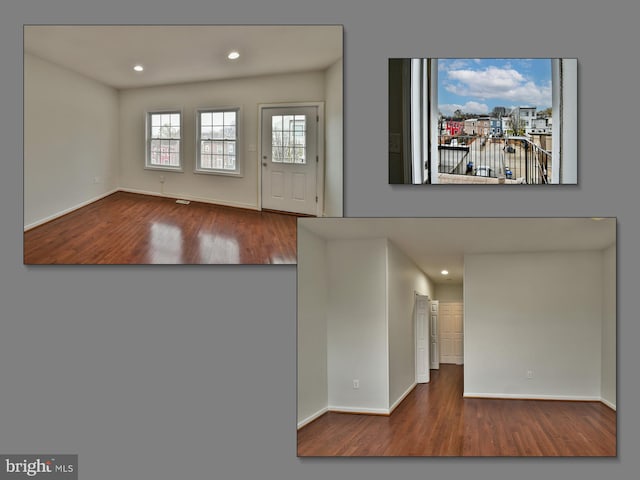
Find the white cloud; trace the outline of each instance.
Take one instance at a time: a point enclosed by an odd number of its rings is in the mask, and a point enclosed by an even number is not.
[[[527,79],[519,72],[512,68],[500,68],[491,66],[481,70],[462,69],[447,71],[449,81],[445,86],[446,90],[457,95],[475,97],[481,99],[503,99],[521,105],[543,106],[551,104],[551,85],[537,85],[532,81]]]
[[[438,61],[438,71],[447,71],[460,69],[469,66],[469,59],[442,59]]]
[[[468,101],[464,105],[456,104],[443,104],[438,106],[440,111],[445,115],[450,116],[457,110],[460,110],[465,113],[486,114],[490,112],[489,106],[485,104],[473,101]]]

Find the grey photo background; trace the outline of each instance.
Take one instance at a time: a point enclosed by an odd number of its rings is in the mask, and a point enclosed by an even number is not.
[[[296,0],[237,0],[228,3],[205,0],[113,0],[89,4],[81,0],[27,0],[2,4],[0,18],[0,137],[2,170],[0,182],[0,453],[38,453],[51,451],[79,454],[79,474],[81,479],[270,478],[305,480],[336,478],[382,480],[390,478],[575,479],[634,478],[639,466],[640,418],[637,414],[640,350],[633,343],[640,338],[639,307],[633,305],[640,282],[638,183],[640,179],[640,157],[637,146],[640,105],[637,20],[640,16],[640,4],[627,0],[584,4],[546,0],[516,4],[507,0],[442,2],[325,0],[302,5]],[[345,216],[618,216],[618,459],[297,459],[296,454],[296,271],[294,266],[229,266],[25,267],[22,262],[22,24],[26,23],[339,23],[345,26]],[[579,63],[579,186],[498,188],[390,186],[387,179],[387,61],[388,57],[578,57]]]

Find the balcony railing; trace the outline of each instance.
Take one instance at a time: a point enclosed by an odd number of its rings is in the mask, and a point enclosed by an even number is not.
[[[551,153],[543,149],[526,137],[520,136],[503,137],[473,136],[452,136],[444,135],[439,137],[439,172],[449,174],[501,178],[527,184],[541,184],[548,183],[551,165]]]

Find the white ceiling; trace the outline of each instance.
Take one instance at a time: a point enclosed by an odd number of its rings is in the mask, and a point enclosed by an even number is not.
[[[342,57],[343,47],[342,25],[276,26],[247,25],[237,26],[184,26],[32,26],[24,26],[24,47],[25,51],[118,89],[157,85],[325,69]],[[238,50],[242,56],[231,62],[226,55],[232,50]],[[135,64],[142,64],[146,69],[139,74],[132,69]]]
[[[462,283],[464,253],[502,253],[598,250],[609,246],[616,241],[616,218],[608,218],[597,221],[590,218],[325,218],[317,219],[305,218],[299,220],[299,225],[326,239],[388,238],[407,255],[436,283]],[[440,272],[445,268],[450,274],[445,278]]]

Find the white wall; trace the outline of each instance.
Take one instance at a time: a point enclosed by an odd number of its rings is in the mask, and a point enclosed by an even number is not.
[[[602,359],[601,382],[601,395],[603,400],[615,409],[616,405],[616,304],[616,247],[615,244],[604,250],[603,255],[603,299],[602,322]]]
[[[134,190],[161,193],[160,175],[165,176],[164,194],[247,208],[258,208],[259,163],[257,158],[259,143],[258,120],[258,104],[287,102],[324,101],[325,85],[324,71],[315,72],[267,76],[123,90],[120,94],[120,147],[122,187]],[[197,107],[242,106],[241,147],[243,178],[224,176],[193,173],[195,158],[195,114]],[[183,115],[183,153],[184,173],[145,170],[145,111],[160,108],[181,108]],[[249,145],[253,146],[253,151],[249,151]]]
[[[393,406],[415,382],[415,351],[414,328],[414,292],[433,298],[434,288],[429,278],[401,251],[392,243],[388,241],[387,249],[388,293],[388,327],[389,349],[389,406]]]
[[[325,182],[325,201],[324,210],[325,216],[334,217],[343,217],[343,63],[341,59],[326,70],[325,75],[325,135],[325,155],[326,159],[325,166],[326,177]]]
[[[386,286],[386,239],[367,239],[363,240],[332,240],[327,242],[328,283],[329,287],[327,325],[328,387],[328,401],[330,409],[365,411],[384,413],[388,410],[388,344]],[[353,389],[353,379],[359,379],[360,389]]]
[[[298,291],[298,308],[297,325],[298,343],[297,372],[298,410],[297,415],[298,426],[302,426],[326,410],[328,404],[327,383],[327,303],[328,299],[326,241],[310,232],[305,227],[297,227],[298,247],[298,269],[297,273]]]
[[[465,303],[465,362],[464,395],[482,395],[592,399],[600,399],[603,269],[602,252],[465,255],[464,291]],[[526,378],[527,369],[535,372],[532,380]]]
[[[24,226],[29,227],[95,199],[113,190],[117,183],[118,151],[118,96],[117,91],[85,77],[29,54],[25,52],[24,59]]]
[[[435,299],[445,303],[448,302],[463,302],[463,284],[435,284]]]

